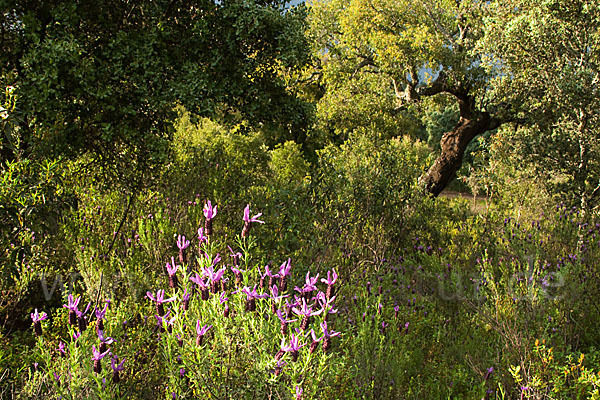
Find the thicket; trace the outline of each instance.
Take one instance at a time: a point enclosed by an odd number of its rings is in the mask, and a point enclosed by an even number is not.
[[[303,398],[494,398],[590,397],[598,390],[597,323],[599,226],[572,207],[536,208],[519,213],[501,201],[474,215],[466,202],[424,197],[416,181],[429,159],[426,145],[408,138],[379,138],[356,133],[341,146],[330,146],[320,151],[316,165],[305,160],[300,146],[290,141],[271,149],[262,144],[258,131],[229,129],[207,119],[196,121],[180,110],[174,141],[156,186],[128,192],[93,185],[72,173],[77,164],[58,163],[43,194],[48,208],[33,207],[35,214],[19,208],[23,200],[9,200],[20,185],[16,171],[3,188],[5,199],[23,214],[23,228],[2,255],[16,268],[3,269],[3,344],[0,360],[7,371],[3,378],[3,396],[88,398],[173,397],[293,397],[302,392]],[[246,204],[251,216],[262,212],[245,237],[241,237]],[[210,237],[206,233],[205,204],[217,206]],[[59,208],[52,231],[37,224],[51,219],[53,206]],[[323,331],[339,332],[323,352]],[[302,326],[303,306],[315,313],[308,326]],[[289,258],[291,266],[285,290],[279,282]],[[170,287],[169,275],[176,264],[178,286]],[[91,357],[103,355],[102,341],[111,352],[96,364]],[[46,315],[37,329],[30,314]],[[155,304],[164,289],[163,312]],[[335,272],[338,276],[328,297],[326,292]],[[202,296],[219,273],[207,300]],[[300,347],[296,362],[293,339]],[[290,321],[284,334],[281,321]],[[235,270],[243,271],[239,282]]]
[[[600,222],[598,218],[598,4],[588,1],[457,2],[448,0],[315,1],[308,6],[288,7],[281,1],[182,2],[140,1],[130,7],[124,3],[20,2],[3,1],[1,10],[0,184],[0,398],[391,398],[476,398],[493,399],[600,398],[599,305]],[[469,200],[427,196],[440,191],[462,163],[458,178],[475,196]]]

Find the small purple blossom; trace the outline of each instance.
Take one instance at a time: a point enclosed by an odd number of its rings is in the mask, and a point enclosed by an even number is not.
[[[167,263],[166,266],[167,271],[169,278],[169,287],[172,288],[177,288],[179,284],[178,279],[176,273],[179,267],[180,266],[175,263],[174,257],[171,257],[171,263]],[[181,262],[185,262],[185,258],[180,252],[180,260]]]
[[[81,297],[73,298],[72,294],[68,294],[68,304],[64,305],[63,304],[63,308],[67,308],[69,311],[69,323],[74,326],[77,325],[77,313],[78,311],[77,307],[80,301]]]
[[[166,267],[167,271],[170,276],[175,275],[179,267],[179,265],[176,265],[174,258],[175,257],[171,257],[171,263],[168,263],[167,261]]]
[[[241,235],[242,238],[246,238],[248,236],[252,223],[263,223],[265,222],[258,219],[262,214],[262,213],[257,214],[251,217],[250,216],[250,208],[249,203],[244,210],[244,214],[243,218],[244,224]]]
[[[327,275],[327,279],[323,278],[320,281],[330,286],[334,285],[336,283],[338,276],[334,269],[331,270],[333,271],[328,271]]]
[[[200,227],[197,232],[198,236],[198,240],[200,244],[201,244],[208,239],[206,238],[208,237],[204,236],[204,228]]]
[[[159,316],[164,316],[165,314],[163,303],[171,302],[175,300],[176,300],[176,296],[172,297],[173,298],[165,299],[164,296],[164,290],[160,289],[156,292],[156,296],[154,296],[152,292],[148,291],[147,293],[147,297],[156,303],[156,309]]]
[[[250,216],[250,206],[249,204],[245,207],[244,212],[243,221],[246,222],[251,223],[255,222],[259,223],[263,223],[265,222],[257,219],[261,216],[262,216],[262,213],[259,213],[251,217]]]
[[[157,304],[161,304],[169,302],[176,300],[176,296],[172,297],[173,298],[165,299],[164,296],[164,290],[161,289],[157,291],[156,296],[154,296],[152,292],[149,291],[146,293],[148,298],[157,303]]]
[[[210,220],[214,218],[217,214],[217,206],[216,204],[213,208],[210,200],[207,200],[207,201],[204,206],[203,211],[204,215],[207,220]]]
[[[291,258],[287,258],[289,259],[282,264],[281,265],[279,270],[279,274],[282,278],[290,275],[291,263]]]
[[[34,313],[31,313],[31,317],[34,323],[42,321],[48,318],[48,315],[44,312],[40,313],[39,314],[37,309],[35,309]]]
[[[72,294],[69,294],[68,297],[68,303],[67,305],[63,305],[63,308],[67,308],[71,311],[73,311],[77,310],[77,307],[80,301],[81,297],[73,298]]]
[[[201,327],[200,324],[200,320],[197,320],[196,329],[197,336],[196,341],[197,346],[201,346],[202,344],[203,339],[206,334],[212,327],[212,325],[205,325]]]
[[[298,355],[299,350],[307,344],[300,344],[300,335],[296,335],[292,333],[290,336],[290,343],[287,347],[285,344],[285,338],[282,339],[281,345],[281,349],[285,352],[291,352],[292,354],[292,361],[297,361]]]
[[[191,297],[191,293],[188,292],[188,288],[186,287],[183,292],[182,297],[183,302],[182,306],[185,312],[186,311],[189,309],[189,302]]]
[[[119,360],[118,357],[114,356],[116,357],[112,357],[111,362],[111,367],[113,371],[113,373],[117,373],[124,370],[124,363],[126,359],[125,357],[119,364]],[[113,376],[113,382],[114,380],[114,374]]]
[[[65,346],[64,342],[60,341],[59,344],[58,351],[61,357],[64,357],[66,354]]]
[[[190,244],[190,241],[186,239],[187,238],[183,235],[178,235],[177,242],[176,241],[178,249],[180,250],[184,250],[188,248]]]
[[[31,317],[34,325],[34,332],[37,337],[42,336],[42,332],[41,321],[42,321],[48,318],[48,316],[44,311],[40,314],[39,314],[37,309],[35,309],[34,313],[31,313]]]
[[[205,218],[205,223],[204,232],[207,236],[211,236],[213,231],[212,226],[212,221],[215,216],[216,216],[217,212],[217,206],[216,204],[213,208],[211,202],[212,201],[208,200],[203,209],[203,211]]]
[[[97,308],[95,308],[95,315],[98,320],[102,320],[105,318],[108,307],[110,303],[110,300],[107,300],[105,305],[103,309],[101,310]]]
[[[97,374],[101,373],[101,360],[109,353],[109,349],[102,353],[98,350],[97,350],[95,346],[92,347],[92,352],[93,354],[92,359],[94,362],[94,372],[99,373]]]
[[[334,332],[333,330],[329,331],[327,326],[327,322],[325,320],[324,322],[320,324],[322,330],[324,335],[323,344],[323,351],[327,351],[331,346],[331,337],[335,337],[340,335],[340,332]]]

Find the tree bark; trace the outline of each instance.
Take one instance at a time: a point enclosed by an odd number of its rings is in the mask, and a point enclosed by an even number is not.
[[[500,126],[500,121],[492,116],[487,112],[483,112],[475,110],[474,99],[470,96],[459,96],[460,118],[457,124],[452,131],[447,132],[442,136],[441,143],[441,153],[434,163],[424,175],[419,180],[427,192],[434,197],[437,197],[453,178],[458,170],[461,166],[465,150],[469,143],[477,136]]]

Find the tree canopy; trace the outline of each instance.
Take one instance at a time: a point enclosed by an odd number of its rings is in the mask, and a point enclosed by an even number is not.
[[[579,199],[581,208],[588,209],[596,206],[600,199],[600,76],[600,4],[595,1],[530,1],[513,0],[494,3],[485,22],[485,36],[480,46],[490,55],[484,61],[494,78],[493,85],[495,96],[505,102],[510,103],[520,119],[527,125],[513,134],[512,138],[522,151],[523,155],[553,187],[553,192],[567,193],[570,200]]]
[[[112,176],[121,176],[124,168],[144,168],[164,159],[163,144],[167,140],[175,104],[180,103],[192,112],[205,116],[224,116],[246,120],[254,124],[277,124],[295,134],[300,131],[306,106],[288,91],[279,71],[302,65],[308,55],[303,37],[303,8],[288,8],[282,0],[186,1],[157,0],[132,2],[119,0],[83,1],[76,2],[61,0],[43,1],[1,0],[0,5],[0,77],[4,84],[14,86],[18,98],[15,116],[20,128],[5,132],[0,143],[2,162],[20,155],[71,156],[89,154],[111,168]]]
[[[370,115],[384,115],[402,127],[402,111],[428,99],[455,104],[459,114],[457,123],[442,136],[439,156],[420,180],[432,195],[438,195],[455,175],[462,162],[464,151],[473,138],[509,122],[524,125],[534,130],[537,143],[547,146],[549,137],[568,136],[570,143],[566,149],[572,156],[558,161],[571,171],[573,181],[580,181],[589,195],[596,190],[597,182],[591,182],[594,159],[591,142],[597,137],[598,39],[599,5],[590,1],[499,1],[495,2],[438,0],[350,0],[315,0],[309,9],[310,32],[321,81],[325,88],[319,107],[322,116],[331,116],[334,109],[338,115],[351,114],[359,108],[374,108]],[[554,148],[561,149],[567,142],[561,139]],[[566,127],[562,135],[557,126]],[[580,129],[581,141],[574,132]],[[543,158],[544,149],[537,149]]]

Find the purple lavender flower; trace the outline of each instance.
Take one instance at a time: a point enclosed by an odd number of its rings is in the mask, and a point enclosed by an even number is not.
[[[172,328],[174,323],[176,319],[176,316],[170,319],[168,319],[169,316],[171,312],[170,309],[166,314],[166,315],[162,317],[157,315],[154,316],[157,320],[157,326],[160,330],[162,332],[166,331],[165,330],[165,325],[169,333],[172,333]]]
[[[116,356],[111,359],[111,367],[113,371],[113,377],[112,379],[113,383],[117,384],[121,381],[119,372],[124,370],[124,366],[123,365],[126,359],[125,357],[119,364],[119,360]]]
[[[208,300],[209,298],[209,290],[210,286],[206,283],[200,275],[196,273],[194,277],[190,277],[190,280],[198,286],[198,290],[201,292],[201,296],[202,300]]]
[[[201,327],[200,324],[200,320],[197,320],[196,329],[197,334],[196,343],[197,346],[201,346],[203,341],[203,339],[206,334],[212,327],[212,325],[205,325]]]
[[[246,272],[245,271],[241,269],[235,267],[231,267],[231,269],[234,274],[235,278],[235,282],[237,286],[241,285],[243,278],[242,273]]]
[[[283,360],[279,359],[277,359],[276,365],[274,371],[275,376],[278,376],[281,372],[283,367],[288,363]]]
[[[265,265],[265,272],[264,277],[269,277],[268,287],[270,288],[274,286],[275,282],[276,279],[279,278],[279,274],[274,274],[270,271],[269,266],[268,264],[266,267]]]
[[[167,262],[166,267],[169,278],[169,287],[172,288],[177,288],[179,284],[177,274],[176,276],[177,269],[178,271],[179,266],[175,264],[174,257],[171,257],[171,263]]]
[[[186,239],[187,238],[183,235],[178,235],[177,242],[177,246],[179,250],[179,260],[182,264],[187,262],[186,261],[186,257],[185,250],[189,247],[190,243],[190,241]]]
[[[159,316],[164,316],[165,314],[163,303],[171,302],[175,300],[176,300],[176,296],[173,297],[169,299],[164,299],[164,290],[158,290],[156,294],[156,298],[149,290],[147,293],[147,297],[156,303],[156,309]]]
[[[329,331],[327,326],[327,322],[325,320],[324,322],[320,324],[322,330],[324,335],[323,342],[323,351],[326,351],[325,352],[330,348],[331,344],[331,337],[335,337],[340,335],[340,332],[334,332],[333,330]]]
[[[104,358],[109,352],[109,350],[104,351],[106,352],[101,352],[96,349],[94,345],[92,349],[93,354],[92,359],[94,362],[93,367],[94,365],[94,372],[98,374],[100,374],[102,369],[101,362],[102,358]]]
[[[324,338],[324,336],[317,338],[317,336],[313,329],[311,329],[310,334],[312,338],[312,342],[309,349],[309,353],[312,354],[318,347],[319,342],[323,340]]]
[[[63,308],[67,308],[69,311],[69,323],[74,326],[77,325],[77,307],[80,301],[81,297],[77,297],[75,300],[72,295],[73,294],[69,294],[68,297],[68,303],[67,305],[63,305]]]
[[[232,257],[234,266],[238,267],[239,265],[240,260],[242,256],[242,253],[240,252],[234,252],[234,251],[230,246],[226,246],[229,248],[231,254],[229,255]]]
[[[216,216],[217,212],[217,206],[216,204],[213,208],[211,201],[209,200],[208,199],[204,206],[203,211],[205,218],[205,232],[207,236],[211,236],[213,232],[212,225],[212,221],[215,216]]]
[[[60,357],[65,357],[66,355],[65,345],[64,342],[60,341],[59,344],[58,350]]]
[[[79,330],[82,332],[86,330],[88,324],[85,315],[88,311],[91,305],[91,302],[89,302],[86,307],[83,311],[76,310],[76,314],[78,323]]]
[[[246,311],[250,311],[251,312],[256,311],[256,299],[266,298],[269,296],[265,294],[261,295],[256,291],[256,284],[251,290],[249,287],[245,287],[238,291],[240,291],[247,295],[246,296]]]
[[[280,309],[276,309],[275,313],[281,322],[280,331],[282,335],[286,335],[288,331],[288,324],[292,322],[296,321],[296,319],[291,320],[286,318]]]
[[[334,304],[333,303],[335,300],[336,296],[335,296],[328,298],[323,292],[319,292],[317,295],[317,299],[321,305],[321,310],[324,314],[325,322],[327,319],[329,314],[334,314],[338,312],[338,310],[334,308]]]
[[[44,311],[40,314],[39,314],[37,309],[36,308],[34,313],[31,313],[31,317],[34,325],[34,331],[36,336],[42,336],[42,332],[41,321],[42,321],[48,318],[48,316]]]
[[[248,236],[251,226],[252,223],[259,223],[263,224],[265,222],[258,219],[262,214],[262,213],[257,214],[251,217],[250,216],[250,206],[249,204],[245,207],[244,212],[243,220],[244,222],[244,226],[241,235],[242,238],[246,238]]]
[[[103,331],[98,331],[97,333],[99,341],[100,341],[100,346],[99,351],[102,353],[107,351],[107,345],[114,343],[114,339],[105,335]]]
[[[301,388],[297,385],[296,388],[296,400],[300,400],[302,399],[303,389]]]
[[[103,320],[105,319],[106,313],[110,302],[108,299],[103,309],[101,310],[97,308],[95,308],[95,314],[97,321],[96,331],[100,331],[104,330]]]
[[[191,297],[191,293],[188,293],[188,288],[185,288],[183,293],[182,296],[183,304],[182,306],[184,311],[187,311],[189,308],[189,302]]]
[[[208,239],[206,238],[208,237],[204,236],[204,228],[200,227],[197,232],[198,236],[199,245],[200,245]]]
[[[327,279],[323,278],[320,281],[327,284],[326,296],[328,300],[332,296],[333,292],[333,285],[336,283],[338,276],[334,269],[331,270],[333,271],[328,271],[327,275]]]
[[[307,305],[306,299],[304,297],[301,301],[303,306],[299,307],[293,307],[293,312],[298,316],[303,318],[301,322],[300,329],[302,330],[306,330],[310,322],[310,318],[313,316],[319,315],[323,310],[313,312],[312,310],[313,306]]]
[[[305,280],[305,285],[301,288],[297,287],[296,286],[294,290],[298,291],[298,292],[303,294],[305,298],[309,295],[309,293],[318,289],[316,285],[319,275],[318,273],[315,277],[310,278],[310,271],[308,271]]]
[[[290,274],[291,264],[291,260],[292,259],[288,258],[289,259],[280,266],[279,274],[280,278],[279,285],[279,289],[282,293],[283,292],[287,289],[287,278]]]
[[[296,362],[298,358],[300,348],[304,347],[306,344],[301,345],[299,341],[300,339],[300,335],[296,335],[292,333],[290,336],[290,342],[289,346],[285,346],[285,338],[282,339],[282,343],[281,347],[283,351],[287,352],[291,352],[292,356],[292,361]]]
[[[484,377],[484,381],[486,381],[490,378],[493,373],[494,369],[495,368],[491,367],[489,368],[488,368]]]
[[[229,316],[229,311],[230,313],[229,307],[227,303],[228,299],[225,292],[222,292],[219,298],[220,304],[223,305],[224,305],[224,312],[223,314],[225,318],[228,318]]]
[[[225,267],[220,269],[216,271],[214,269],[214,264],[207,268],[202,268],[203,275],[207,277],[210,283],[211,292],[215,294],[218,290],[218,283],[222,278],[226,269]],[[218,260],[220,260],[220,258],[217,254]],[[215,262],[217,259],[215,257]]]

